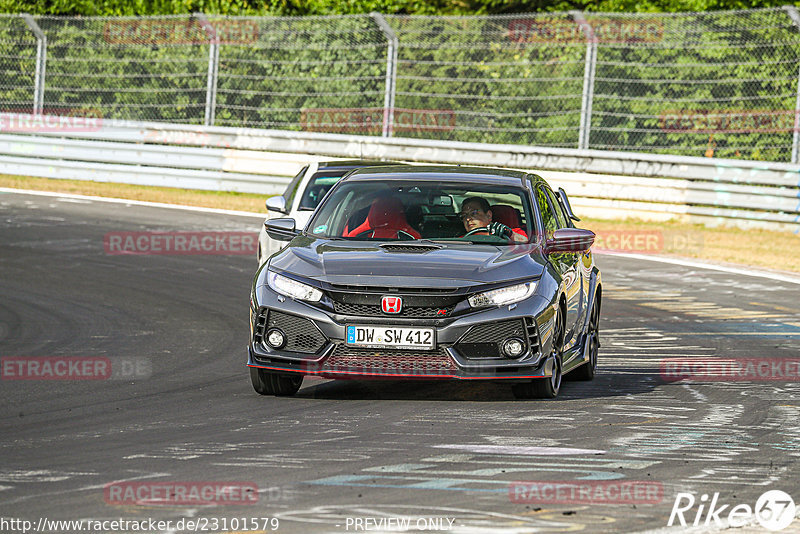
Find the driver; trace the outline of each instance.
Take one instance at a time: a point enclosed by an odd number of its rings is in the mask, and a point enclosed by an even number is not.
[[[509,239],[515,242],[525,242],[529,239],[522,229],[512,229],[505,225],[499,222],[492,222],[492,213],[488,201],[481,197],[469,197],[463,201],[459,216],[467,232],[468,233],[478,230],[484,230],[474,234],[493,235]]]

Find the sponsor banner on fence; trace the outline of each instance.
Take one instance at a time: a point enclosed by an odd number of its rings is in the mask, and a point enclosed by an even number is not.
[[[252,20],[222,19],[210,19],[207,25],[195,18],[190,19],[143,19],[111,20],[106,22],[103,33],[105,41],[110,44],[184,45],[207,44],[211,41],[222,44],[252,44],[258,39],[259,31],[257,22]]]
[[[0,358],[0,379],[7,380],[113,380],[146,379],[152,375],[152,363],[149,358],[135,357],[75,356],[59,356],[37,357],[10,356]]]
[[[664,494],[662,482],[646,481],[616,480],[591,481],[519,481],[511,483],[509,487],[509,498],[514,503],[579,504],[656,504],[662,502]]]
[[[256,254],[258,243],[258,233],[252,232],[198,231],[200,232],[111,232],[104,235],[104,248],[106,253],[110,255],[245,255]]]
[[[252,505],[258,502],[259,494],[257,485],[253,482],[185,481],[161,481],[159,482],[114,482],[105,485],[103,490],[105,503],[112,505],[184,505],[188,506],[221,505]]]
[[[303,130],[309,131],[333,133],[376,134],[380,133],[383,127],[385,112],[384,108],[308,108],[301,111],[301,126]],[[453,110],[399,109],[393,109],[393,132],[445,131],[454,130],[456,123],[456,116]]]
[[[681,110],[667,111],[660,114],[659,119],[659,128],[663,131],[669,133],[700,133],[704,134],[725,133],[780,133],[791,132],[800,127],[798,123],[798,114],[793,110],[723,110]]]
[[[508,34],[511,41],[518,44],[529,43],[584,43],[588,41],[600,43],[648,43],[659,42],[663,39],[664,31],[663,24],[656,18],[625,18],[591,17],[587,20],[588,26],[569,18],[545,16],[543,17],[512,19],[508,24]]]
[[[24,110],[7,110],[0,113],[0,133],[78,132],[90,132],[99,131],[103,126],[103,117],[100,110],[92,108],[54,108],[46,109],[39,113],[31,113],[30,107]]]
[[[790,358],[669,358],[661,360],[660,372],[662,379],[669,381],[717,382],[722,381],[767,381],[790,382],[800,381],[800,358]]]

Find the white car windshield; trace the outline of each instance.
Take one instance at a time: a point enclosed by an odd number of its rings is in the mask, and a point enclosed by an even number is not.
[[[300,200],[298,211],[313,211],[331,188],[349,171],[339,171],[337,172],[317,172],[312,177]]]

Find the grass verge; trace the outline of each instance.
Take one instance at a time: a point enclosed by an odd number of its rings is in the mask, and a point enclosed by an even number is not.
[[[633,220],[615,221],[584,218],[578,226],[591,229],[598,234],[598,245],[629,252],[693,258],[716,262],[800,273],[800,236],[791,233],[760,230],[743,230],[731,228],[714,228],[678,222],[654,222]],[[214,192],[73,180],[66,180],[0,175],[0,187],[37,190],[205,207],[260,213],[266,213],[264,195]]]

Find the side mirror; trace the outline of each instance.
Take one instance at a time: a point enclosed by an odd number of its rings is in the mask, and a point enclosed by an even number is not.
[[[545,249],[546,253],[556,253],[560,252],[579,253],[584,252],[590,249],[595,239],[595,233],[589,230],[574,228],[564,228],[554,231],[552,239],[547,240]]]
[[[566,210],[569,217],[574,221],[581,221],[574,213],[569,202],[567,195],[563,188],[559,188],[558,193],[563,204]]]
[[[286,198],[280,195],[278,195],[269,198],[264,202],[268,211],[272,211],[284,214],[287,214],[288,212],[286,208]]]
[[[280,241],[289,241],[300,234],[296,228],[294,219],[290,218],[279,218],[277,219],[267,219],[264,223],[266,231],[270,238]]]

